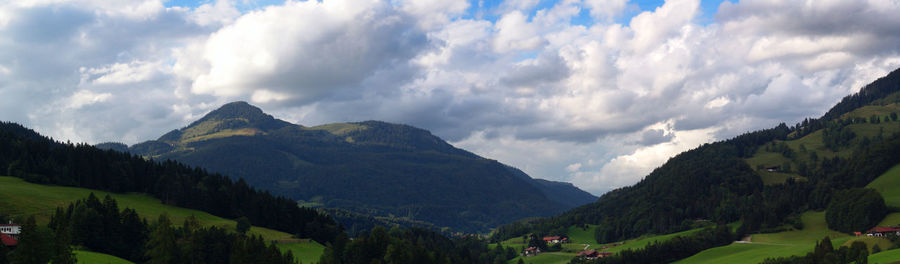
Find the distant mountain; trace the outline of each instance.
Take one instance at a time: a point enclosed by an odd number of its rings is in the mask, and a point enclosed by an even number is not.
[[[296,125],[280,120],[245,102],[235,102],[224,105],[184,128],[171,131],[156,140],[136,144],[128,148],[129,152],[159,160],[172,159],[245,180],[251,185],[313,205],[341,209],[382,219],[397,219],[408,222],[424,221],[439,227],[448,227],[455,231],[482,232],[504,223],[527,217],[548,216],[594,201],[595,197],[570,184],[534,179],[517,169],[454,147],[428,131],[410,126],[375,121],[331,124],[313,127]],[[103,144],[110,149],[117,149],[117,144]]]

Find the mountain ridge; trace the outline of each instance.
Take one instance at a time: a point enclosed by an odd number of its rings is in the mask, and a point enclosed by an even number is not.
[[[171,159],[246,180],[250,185],[303,201],[317,200],[327,208],[337,208],[374,216],[430,222],[437,226],[465,232],[483,232],[500,224],[522,218],[551,215],[579,205],[594,201],[596,197],[570,184],[534,179],[519,170],[455,147],[424,129],[374,120],[307,127],[280,120],[245,102],[232,102],[212,111],[188,126],[167,133],[158,139],[138,143],[128,148],[128,152],[156,159]],[[122,148],[115,144],[97,144],[111,148]]]

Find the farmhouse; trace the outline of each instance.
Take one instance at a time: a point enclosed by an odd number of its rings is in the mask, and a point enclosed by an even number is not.
[[[525,256],[534,256],[540,253],[541,251],[539,248],[535,247],[527,247],[524,252]]]
[[[888,235],[889,234],[894,234],[900,236],[900,227],[875,227],[866,232],[866,235],[872,237],[883,237]]]
[[[557,236],[551,236],[549,237],[544,237],[543,240],[544,241],[549,244],[566,243],[568,243],[568,238]]]
[[[576,257],[580,257],[591,260],[595,259],[599,257],[599,252],[598,252],[595,250],[584,250],[586,251],[582,251],[577,254]]]
[[[17,224],[12,224],[14,223],[10,220],[8,224],[0,224],[0,234],[3,234],[14,238],[18,238],[18,237],[21,232],[21,226]]]

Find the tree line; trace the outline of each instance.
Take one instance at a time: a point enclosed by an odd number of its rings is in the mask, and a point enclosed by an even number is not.
[[[389,264],[422,263],[445,264],[453,263],[494,264],[505,264],[509,260],[518,256],[518,250],[511,247],[504,247],[500,245],[492,248],[488,247],[487,241],[476,236],[470,236],[452,239],[430,230],[418,228],[401,229],[395,228],[388,230],[378,225],[369,232],[363,232],[353,240],[349,240],[345,235],[338,236],[333,244],[328,244],[319,262],[321,264],[358,264],[378,263]]]
[[[126,208],[120,211],[115,200],[108,196],[101,201],[92,193],[86,198],[70,204],[67,208],[57,208],[46,227],[37,225],[33,215],[24,223],[17,247],[13,251],[0,244],[0,264],[29,264],[38,263],[73,264],[77,261],[71,249],[76,248],[112,255],[137,263],[258,263],[291,264],[295,263],[294,257],[290,251],[283,253],[272,244],[268,244],[259,236],[249,236],[239,232],[230,232],[218,227],[202,227],[195,217],[188,217],[181,226],[174,225],[166,214],[162,214],[151,226],[146,219],[141,219],[133,209]]]
[[[169,160],[159,162],[126,153],[101,150],[86,144],[61,143],[42,136],[31,130],[14,123],[0,122],[0,168],[5,168],[7,174],[34,183],[80,187],[115,192],[135,192],[148,194],[159,199],[165,204],[205,211],[220,217],[234,219],[245,216],[255,225],[295,234],[299,237],[310,238],[321,243],[332,241],[342,230],[332,218],[313,209],[298,207],[295,201],[272,195],[266,191],[256,190],[241,179],[233,181],[222,175],[210,173],[200,168],[194,168]]]

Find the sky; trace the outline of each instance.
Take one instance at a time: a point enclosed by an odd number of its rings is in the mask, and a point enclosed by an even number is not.
[[[838,101],[900,65],[900,0],[757,0],[703,1],[695,0],[639,1],[617,0],[387,0],[258,1],[236,0],[202,1],[190,0],[19,0],[0,2],[0,120],[20,123],[58,140],[93,144],[111,141],[133,144],[156,138],[170,130],[180,128],[227,102],[246,100],[278,118],[306,126],[369,120],[380,120],[422,127],[456,146],[521,169],[533,177],[568,182],[597,195],[637,182],[676,153],[754,130],[770,128],[782,122],[793,124],[807,117],[819,117]]]

